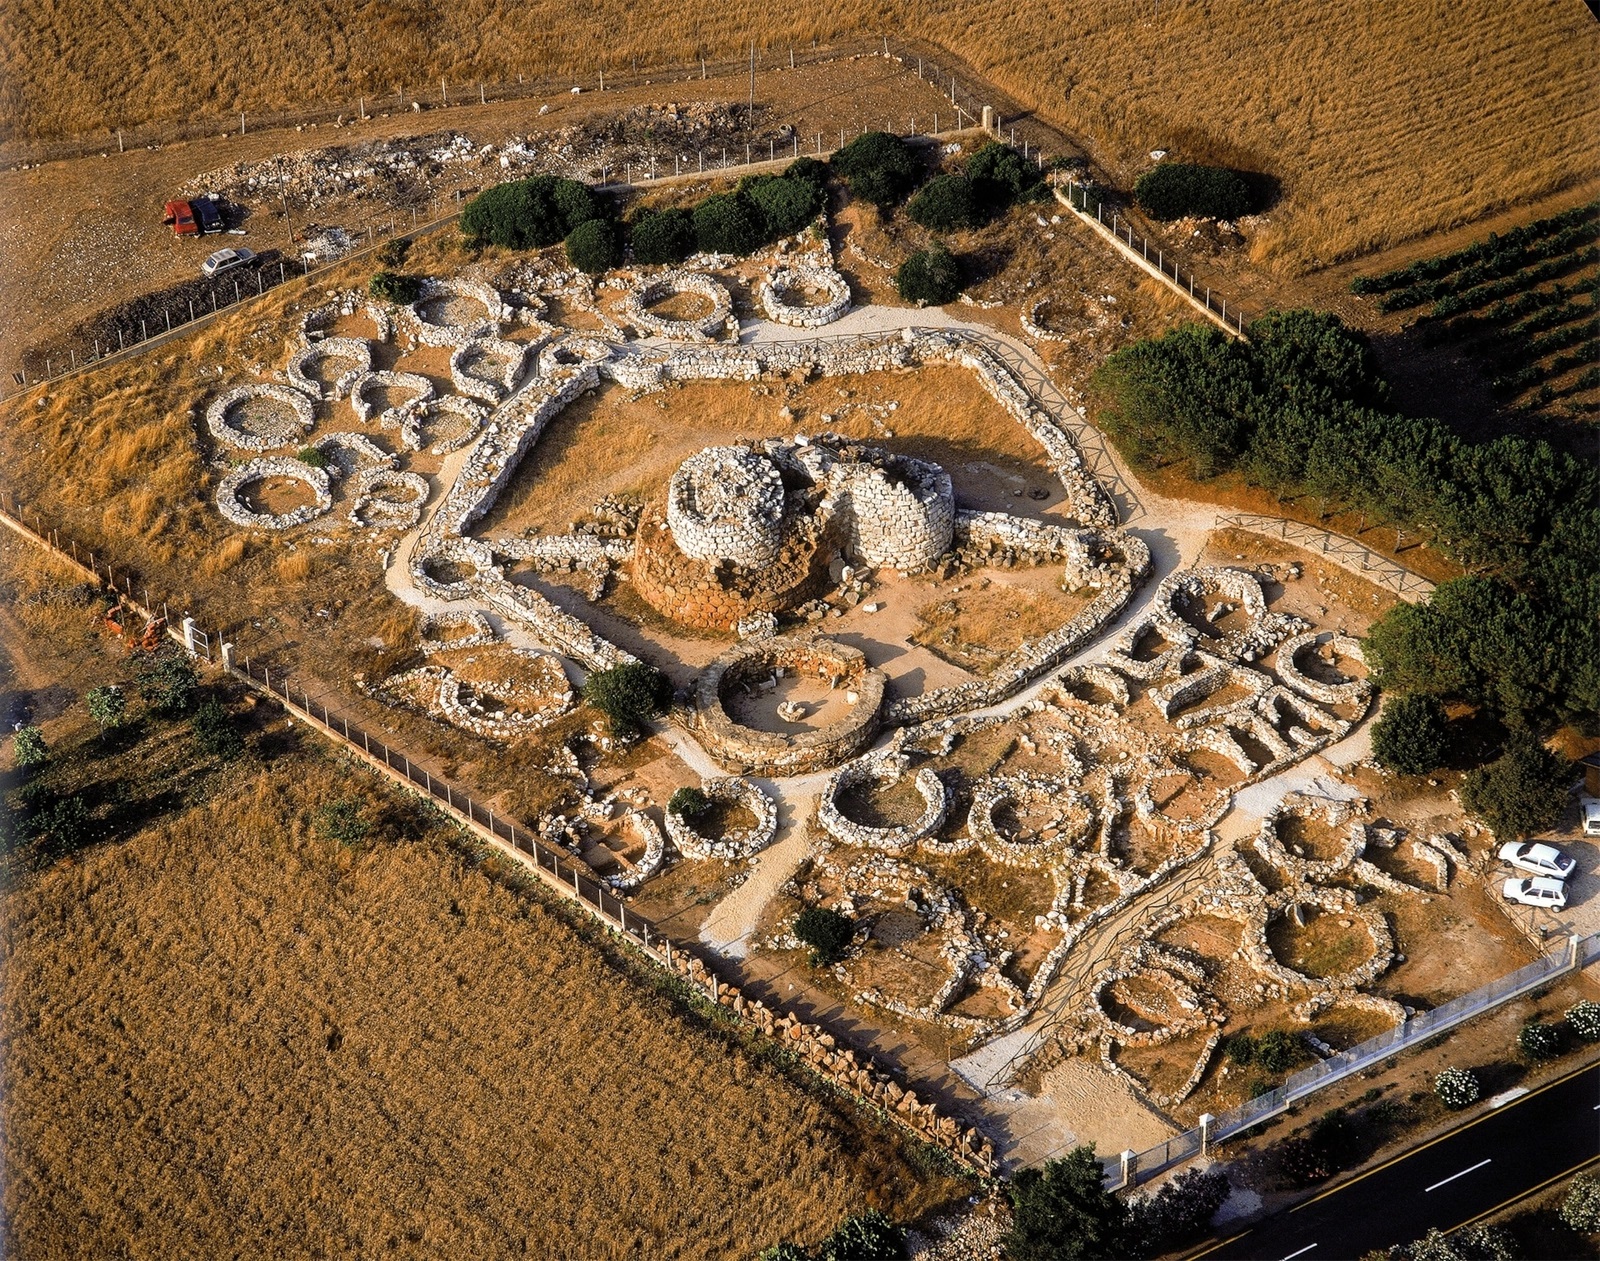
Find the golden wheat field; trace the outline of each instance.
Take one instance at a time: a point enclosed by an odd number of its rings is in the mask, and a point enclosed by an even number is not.
[[[231,764],[199,751],[186,721],[144,718],[109,739],[97,736],[82,707],[52,693],[38,714],[54,757],[38,778],[50,801],[77,795],[88,807],[79,843],[26,862],[8,845],[8,878],[0,895],[0,1162],[0,1250],[11,1257],[745,1257],[784,1234],[814,1240],[869,1202],[909,1218],[966,1187],[927,1168],[881,1123],[811,1094],[739,1035],[706,1026],[588,930],[456,839],[447,824],[237,696],[224,694],[252,748]],[[9,707],[25,685],[70,667],[74,692],[127,670],[121,652],[73,630],[83,609],[40,597],[51,585],[21,571],[35,558],[10,540],[0,541],[0,578],[8,598],[0,688]],[[345,801],[371,829],[353,846],[327,836],[325,808]],[[12,770],[0,776],[13,807],[21,784]]]
[[[736,56],[750,38],[774,52],[822,38],[894,34],[948,50],[1023,103],[1082,139],[1120,179],[1136,173],[1153,147],[1260,169],[1280,179],[1286,194],[1270,228],[1256,237],[1256,260],[1294,271],[1349,257],[1555,193],[1600,174],[1590,137],[1600,126],[1600,96],[1592,90],[1600,57],[1600,26],[1578,0],[1393,4],[1380,0],[1109,0],[1101,2],[866,0],[780,13],[748,2],[684,6],[648,18],[623,0],[607,0],[581,7],[402,0],[382,6],[339,0],[281,10],[148,0],[17,0],[0,25],[0,127],[8,138],[57,137],[185,116],[202,100],[210,113],[291,108],[397,91],[428,95],[442,76],[455,84],[611,68]]]

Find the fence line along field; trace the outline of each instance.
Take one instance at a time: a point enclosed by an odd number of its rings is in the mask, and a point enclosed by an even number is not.
[[[603,0],[577,11],[536,6],[505,14],[483,0],[375,7],[334,0],[309,13],[275,15],[271,42],[259,38],[258,14],[197,5],[19,0],[0,34],[9,75],[0,93],[0,125],[7,140],[113,133],[116,127],[180,117],[199,99],[221,110],[267,111],[402,92],[431,102],[440,99],[440,80],[458,84],[556,74],[583,75],[733,56],[755,38],[766,70],[782,63],[788,45],[894,31],[956,52],[1020,102],[1082,138],[1121,181],[1139,172],[1153,149],[1255,169],[1280,181],[1284,197],[1252,246],[1256,259],[1289,273],[1344,259],[1559,192],[1600,175],[1592,148],[1574,142],[1600,126],[1600,101],[1590,89],[1600,30],[1584,6],[1564,0],[1525,0],[1513,14],[1487,0],[1452,5],[1388,5],[1375,0],[1268,0],[1151,6],[1142,0],[1068,6],[884,2],[852,0],[821,13],[773,14],[749,2],[686,10],[649,22],[621,0]]]
[[[0,691],[6,714],[38,722],[50,752],[43,768],[0,770],[7,805],[0,905],[0,1035],[5,1041],[0,1248],[19,1259],[103,1256],[744,1256],[785,1235],[815,1240],[869,1201],[905,1218],[968,1188],[918,1162],[886,1125],[807,1093],[761,1044],[717,1033],[614,953],[597,929],[575,925],[509,870],[467,847],[438,815],[335,756],[230,685],[205,685],[187,717],[154,714],[131,684],[140,663],[96,629],[94,597],[35,550],[0,539],[4,607]],[[122,724],[99,732],[82,697],[89,688],[121,682],[129,698]]]

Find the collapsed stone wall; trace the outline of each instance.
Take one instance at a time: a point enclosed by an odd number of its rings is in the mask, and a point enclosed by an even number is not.
[[[850,309],[851,297],[848,281],[833,267],[793,262],[763,278],[758,289],[759,300],[766,315],[772,321],[792,326],[812,328],[822,327],[839,319]],[[821,290],[827,296],[823,302],[815,305],[806,305],[802,297],[806,289]]]
[[[834,765],[858,753],[877,731],[885,681],[883,673],[866,665],[864,654],[853,647],[830,640],[789,636],[746,641],[722,654],[706,667],[695,683],[693,695],[695,730],[706,750],[722,764],[743,774],[795,775]],[[778,669],[826,678],[834,689],[845,689],[851,708],[842,720],[815,730],[792,735],[758,730],[736,722],[725,708],[724,691]]]
[[[291,355],[286,370],[290,385],[316,400],[343,398],[360,378],[372,369],[372,346],[367,340],[344,337],[327,337],[310,344]],[[353,366],[343,371],[331,386],[326,388],[308,374],[312,365],[328,359],[349,361]]]
[[[645,277],[629,290],[619,307],[622,320],[648,333],[675,340],[704,341],[733,324],[732,299],[726,288],[713,276],[701,272],[673,269]],[[668,319],[648,311],[649,304],[676,294],[691,294],[705,299],[711,306],[707,314],[687,319]]]
[[[265,451],[286,446],[297,440],[301,432],[311,429],[315,422],[314,409],[308,396],[302,391],[271,383],[260,383],[232,388],[208,404],[205,413],[207,426],[214,438],[230,446],[249,451]],[[233,420],[234,412],[254,399],[264,399],[288,409],[288,418],[269,427],[268,432],[258,435],[239,427]]]
[[[1343,656],[1365,665],[1365,660],[1360,643],[1349,636],[1338,634],[1326,637],[1315,631],[1307,631],[1285,640],[1278,645],[1275,661],[1276,671],[1286,686],[1305,697],[1329,705],[1362,704],[1370,698],[1373,686],[1365,679],[1358,678],[1342,684],[1328,684],[1313,678],[1303,672],[1295,659],[1305,651],[1322,649],[1337,659]]]
[[[231,470],[221,480],[216,491],[216,503],[223,516],[237,525],[276,531],[290,529],[315,519],[332,508],[329,478],[326,472],[296,459],[284,457],[267,457],[257,459]],[[281,514],[258,513],[250,509],[240,498],[240,491],[246,486],[270,477],[281,477],[300,481],[311,487],[315,497],[314,502]]]
[[[755,783],[739,777],[706,779],[700,788],[709,801],[743,808],[753,815],[753,823],[744,828],[730,830],[718,838],[706,837],[695,828],[691,820],[669,809],[666,813],[667,834],[678,851],[691,858],[737,861],[751,857],[769,845],[775,836],[777,825],[777,807],[775,801]]]
[[[864,757],[848,763],[834,772],[825,784],[818,801],[818,823],[829,835],[846,844],[872,848],[896,854],[906,852],[938,829],[945,820],[948,802],[944,783],[931,768],[924,767],[914,776],[914,784],[925,806],[918,819],[909,824],[895,827],[876,827],[857,823],[843,814],[838,803],[840,795],[852,786],[873,781],[892,786],[909,772],[909,759],[902,754],[890,753],[880,757]]]

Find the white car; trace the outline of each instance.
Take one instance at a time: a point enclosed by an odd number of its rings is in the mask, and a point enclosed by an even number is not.
[[[1564,909],[1567,902],[1566,890],[1563,881],[1547,877],[1535,877],[1526,879],[1507,879],[1503,887],[1503,895],[1507,900],[1534,907]]]
[[[221,249],[211,254],[203,263],[201,269],[203,275],[209,278],[234,268],[246,265],[254,261],[255,255],[253,251],[245,247]]]
[[[1576,866],[1576,861],[1553,846],[1543,843],[1525,843],[1507,842],[1500,847],[1498,855],[1501,860],[1520,870],[1539,876],[1551,877],[1560,880],[1566,879]]]
[[[1590,836],[1600,836],[1600,800],[1585,800],[1582,809],[1582,824],[1584,834]]]

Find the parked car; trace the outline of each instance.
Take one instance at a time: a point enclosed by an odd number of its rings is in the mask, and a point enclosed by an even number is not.
[[[193,208],[188,201],[177,200],[166,203],[162,223],[171,225],[176,236],[197,235],[200,231]]]
[[[244,247],[220,249],[207,257],[201,268],[202,274],[209,278],[230,270],[252,263],[256,257],[253,251]]]
[[[1498,855],[1501,860],[1523,871],[1560,880],[1566,879],[1576,866],[1576,861],[1550,844],[1527,842],[1523,843],[1507,842],[1500,847]]]
[[[218,205],[209,197],[191,199],[190,203],[202,234],[221,233],[224,229],[223,219]]]
[[[1586,836],[1600,836],[1600,800],[1588,800],[1583,803],[1583,831]]]
[[[1507,900],[1530,906],[1562,910],[1568,903],[1564,881],[1548,877],[1535,877],[1524,879],[1513,878],[1505,881],[1502,894]]]

